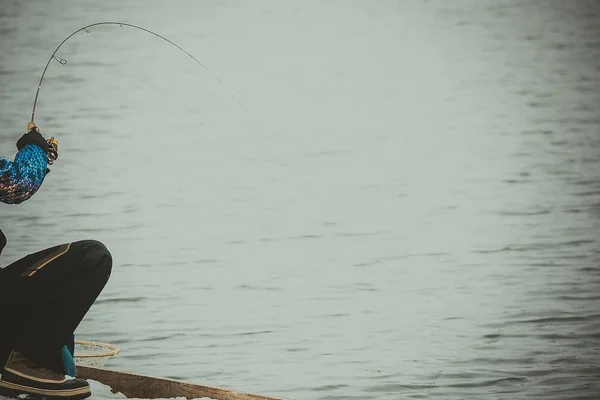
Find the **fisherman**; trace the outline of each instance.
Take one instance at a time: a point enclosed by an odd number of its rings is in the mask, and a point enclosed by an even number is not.
[[[10,397],[30,395],[56,399],[86,399],[92,394],[87,380],[75,378],[76,368],[74,361],[74,332],[108,281],[112,266],[112,256],[103,244],[94,240],[84,240],[58,245],[29,255],[0,270],[0,304],[2,311],[0,326],[0,395]],[[18,151],[13,162],[0,157],[0,202],[7,204],[19,204],[29,199],[35,194],[50,171],[47,166],[58,158],[58,142],[53,138],[46,140],[32,121],[26,133],[16,143]],[[0,229],[0,254],[7,242],[6,238]]]

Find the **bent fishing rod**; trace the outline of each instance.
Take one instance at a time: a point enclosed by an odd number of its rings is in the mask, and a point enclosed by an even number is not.
[[[174,46],[186,54],[207,71],[212,77],[216,79],[219,84],[232,96],[240,107],[249,115],[246,109],[239,101],[232,92],[228,90],[218,77],[205,65],[187,51],[172,41],[161,35],[148,29],[132,24],[121,22],[107,21],[87,25],[75,31],[65,38],[56,48],[49,59],[44,69],[39,82],[34,101],[30,123],[34,123],[35,112],[39,93],[46,73],[49,66],[53,59],[63,65],[67,64],[67,60],[56,55],[56,54],[63,44],[78,33],[84,31],[90,34],[90,28],[102,25],[117,25],[121,27],[131,27],[151,34],[165,41]]]

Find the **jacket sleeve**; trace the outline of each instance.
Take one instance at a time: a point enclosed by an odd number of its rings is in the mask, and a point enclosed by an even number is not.
[[[34,144],[28,144],[21,148],[15,157],[14,162],[0,157],[0,202],[8,204],[19,204],[32,197],[41,186],[44,179],[47,173],[47,155],[40,147]]]

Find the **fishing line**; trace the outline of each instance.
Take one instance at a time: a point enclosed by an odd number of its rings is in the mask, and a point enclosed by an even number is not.
[[[89,28],[102,25],[118,25],[121,27],[131,27],[151,34],[169,43],[185,53],[208,72],[212,77],[216,79],[219,84],[232,96],[240,107],[249,115],[248,111],[244,107],[235,96],[212,71],[195,57],[184,49],[175,43],[161,35],[148,29],[128,23],[109,21],[94,23],[83,27],[73,32],[62,41],[54,51],[48,61],[44,69],[39,82],[32,109],[31,122],[33,122],[39,93],[47,70],[53,59],[62,65],[67,65],[67,60],[56,55],[56,54],[63,44],[79,32],[84,31],[89,34],[90,32]]]

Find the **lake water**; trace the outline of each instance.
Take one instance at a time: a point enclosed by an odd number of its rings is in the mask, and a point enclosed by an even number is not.
[[[3,1],[0,13],[0,154],[13,158],[16,139],[24,132],[41,72],[54,48],[72,31],[96,21],[119,21],[140,25],[167,37],[200,59],[225,84],[226,89],[185,54],[154,36],[128,27],[102,26],[75,35],[57,53],[69,61],[64,67],[53,60],[41,90],[35,119],[44,134],[60,140],[60,156],[38,194],[20,206],[0,206],[2,227],[9,239],[3,266],[33,251],[63,242],[91,238],[103,241],[111,251],[115,262],[111,281],[77,331],[77,338],[113,343],[122,350],[106,367],[295,399],[593,399],[600,391],[600,2],[476,0],[442,1],[203,1],[155,2],[133,1]]]

